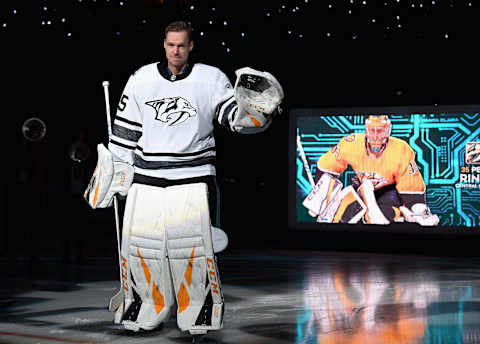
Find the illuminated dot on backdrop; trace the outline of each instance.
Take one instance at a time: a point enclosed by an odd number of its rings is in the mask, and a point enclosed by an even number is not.
[[[69,38],[72,34],[71,33],[67,33],[67,35]]]
[[[61,18],[61,22],[65,23],[63,22],[65,22],[65,18]]]
[[[190,6],[190,10],[194,10],[194,6],[192,6],[194,5]]]
[[[291,34],[292,31],[290,30],[289,29],[288,34]]]
[[[51,21],[47,21],[47,25],[50,25],[51,23]]]
[[[116,34],[118,37],[120,34],[120,32],[117,31]]]
[[[326,36],[329,37],[332,35],[329,33],[327,33]]]
[[[353,13],[352,12],[350,9],[348,12],[349,15]]]
[[[204,34],[204,32],[200,32],[200,36],[203,36]]]
[[[45,21],[41,21],[43,22],[40,24],[45,25]]]
[[[227,25],[227,21],[225,21],[222,23],[226,26]]]
[[[372,23],[375,23],[377,21],[374,19],[372,19]]]
[[[47,11],[47,7],[43,7],[43,10],[46,11]]]
[[[328,7],[331,9],[332,7],[332,5],[330,3]]]
[[[224,47],[226,43],[224,42],[221,43]]]
[[[449,37],[449,35],[447,34],[445,34],[445,38],[448,39]]]
[[[227,48],[226,51],[229,52],[230,52],[230,48]]]
[[[303,34],[299,34],[299,38],[303,38]]]
[[[3,23],[3,25],[2,25],[4,28],[7,27],[7,23]]]
[[[209,24],[213,24],[213,22],[211,21],[209,21]]]
[[[216,11],[216,8],[214,7],[213,6],[212,11]]]
[[[363,5],[366,5],[366,1],[363,1]]]
[[[13,10],[13,13],[16,14],[17,12],[17,10]]]
[[[122,2],[120,2],[119,5],[122,6],[125,4]]]

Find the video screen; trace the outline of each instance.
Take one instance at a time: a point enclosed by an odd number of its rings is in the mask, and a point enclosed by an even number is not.
[[[295,180],[289,194],[290,204],[289,224],[292,228],[320,229],[342,224],[352,229],[373,228],[369,225],[392,226],[398,230],[404,228],[434,231],[443,231],[448,228],[458,231],[478,231],[480,222],[480,105],[465,105],[452,107],[416,107],[336,109],[292,109],[290,113],[290,177]]]

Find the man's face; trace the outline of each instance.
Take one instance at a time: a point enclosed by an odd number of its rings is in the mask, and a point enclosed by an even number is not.
[[[366,130],[367,141],[369,145],[370,150],[374,153],[378,153],[384,148],[384,144],[388,141],[388,134],[387,129],[384,125],[379,127],[367,127]]]
[[[182,31],[180,32],[168,32],[166,37],[164,41],[164,47],[166,54],[167,59],[169,64],[174,66],[177,68],[181,68],[187,63],[190,51],[193,49],[193,42],[189,40],[187,32]]]

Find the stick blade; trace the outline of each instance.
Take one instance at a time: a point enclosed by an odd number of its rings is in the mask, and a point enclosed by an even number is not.
[[[125,295],[124,294],[123,289],[121,289],[113,296],[112,297],[109,302],[109,306],[108,308],[110,312],[116,312],[119,307],[123,304]]]

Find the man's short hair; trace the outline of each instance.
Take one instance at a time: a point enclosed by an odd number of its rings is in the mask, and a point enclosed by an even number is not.
[[[188,23],[184,21],[176,21],[171,23],[166,27],[165,32],[165,39],[167,36],[168,32],[180,32],[184,31],[187,32],[188,37],[189,41],[192,41],[192,29],[189,23]]]

